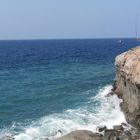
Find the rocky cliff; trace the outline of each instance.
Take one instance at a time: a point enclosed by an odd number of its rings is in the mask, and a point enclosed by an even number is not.
[[[123,101],[121,105],[122,110],[124,113],[128,122],[135,126],[137,126],[137,128],[140,128],[140,46],[137,47],[132,49],[117,56],[115,60],[116,74],[116,76],[114,86],[114,91],[119,97],[123,99]]]

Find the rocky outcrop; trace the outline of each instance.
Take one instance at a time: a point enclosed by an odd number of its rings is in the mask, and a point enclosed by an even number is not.
[[[116,76],[114,86],[114,91],[119,97],[123,99],[123,101],[121,105],[122,110],[124,113],[126,117],[126,120],[133,125],[138,126],[136,127],[140,128],[140,46],[135,48],[134,48],[117,56],[115,60],[116,74]]]
[[[80,130],[76,131],[74,131],[64,136],[57,139],[55,140],[140,140],[140,46],[137,47],[132,49],[117,56],[115,60],[116,74],[115,80],[112,92],[113,95],[114,93],[118,95],[118,97],[122,99],[121,108],[124,113],[126,117],[127,122],[134,126],[129,129],[125,129],[128,128],[127,124],[123,124],[119,126],[114,126],[114,128],[112,129],[108,129],[104,126],[105,127],[99,127],[98,132],[103,134],[103,135],[89,131]]]

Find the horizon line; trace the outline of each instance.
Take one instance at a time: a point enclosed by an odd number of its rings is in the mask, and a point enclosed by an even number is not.
[[[102,38],[46,38],[42,39],[44,38],[40,39],[36,38],[30,39],[0,39],[0,41],[25,41],[38,40],[89,40],[100,39],[98,40],[103,39],[138,39],[135,37],[114,37],[112,38],[106,37]]]

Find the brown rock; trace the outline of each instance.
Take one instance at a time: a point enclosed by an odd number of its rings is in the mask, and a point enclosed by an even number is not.
[[[114,86],[114,90],[117,95],[121,98],[123,99],[123,104],[122,102],[121,107],[125,115],[127,120],[129,123],[137,125],[139,128],[140,126],[140,46],[123,53],[115,58],[115,62],[116,70],[116,76]]]
[[[102,137],[103,136],[97,133],[94,133],[90,131],[84,130],[76,130],[78,131],[74,131],[62,137],[55,139],[58,140],[103,140]]]

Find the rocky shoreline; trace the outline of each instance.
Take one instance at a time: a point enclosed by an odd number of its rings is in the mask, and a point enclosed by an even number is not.
[[[113,129],[109,129],[108,130],[106,126],[99,126],[97,130],[97,134],[90,131],[84,130],[80,130],[74,131],[59,138],[55,139],[56,140],[140,140],[140,46],[137,47],[132,49],[117,56],[115,60],[116,75],[112,91],[113,92],[108,94],[115,94],[120,98],[122,99],[121,108],[125,115],[126,119],[129,124],[122,123],[121,125],[115,126],[114,125]],[[4,140],[14,140],[13,136],[7,136],[2,139]],[[49,140],[47,137],[45,140]]]
[[[138,47],[130,49],[130,50],[121,54],[116,57],[115,61],[116,75],[112,91],[112,94],[116,94],[117,96],[123,100],[123,101],[120,106],[125,115],[126,119],[129,124],[123,124],[116,126],[115,125],[113,129],[107,129],[106,126],[99,126],[98,133],[94,133],[90,131],[82,130],[80,130],[74,131],[62,137],[55,139],[58,140],[140,140],[140,46],[138,46]]]

